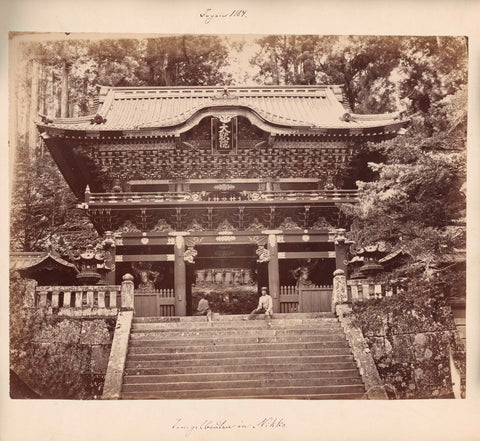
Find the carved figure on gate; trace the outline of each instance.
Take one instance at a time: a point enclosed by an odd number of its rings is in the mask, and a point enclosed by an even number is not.
[[[153,281],[149,278],[149,274],[148,271],[141,271],[140,274],[140,282],[137,288],[138,291],[154,291],[155,289],[155,285]]]
[[[309,287],[313,285],[313,283],[311,279],[311,275],[318,261],[313,261],[309,259],[305,262],[301,262],[304,264],[292,271],[293,277],[297,280],[296,284],[297,288],[305,287]]]
[[[132,266],[134,272],[139,279],[140,277],[140,281],[136,289],[137,291],[150,292],[155,291],[155,284],[160,276],[160,273],[157,271],[153,271],[148,267],[140,267],[133,263]]]

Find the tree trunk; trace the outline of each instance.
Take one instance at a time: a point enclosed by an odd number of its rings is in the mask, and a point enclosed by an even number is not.
[[[47,70],[45,65],[40,65],[40,69],[39,100],[39,112],[44,115],[47,115],[48,110],[47,101],[47,87],[49,79]],[[42,141],[39,144],[39,155],[43,158],[44,150],[44,145]]]
[[[64,59],[62,66],[62,73],[61,96],[61,104],[60,117],[64,118],[68,117],[68,109],[69,111],[68,104],[68,66],[66,61]]]
[[[50,88],[49,92],[49,96],[50,98],[48,104],[48,110],[47,115],[50,117],[56,117],[56,102],[57,104],[56,94],[55,75],[54,68],[51,68]]]
[[[288,54],[288,46],[287,37],[285,34],[284,39],[284,48],[283,59],[284,79],[284,84],[286,85],[290,84],[289,78],[288,63],[289,65]]]
[[[271,47],[270,50],[271,54],[272,66],[272,77],[273,82],[275,85],[279,85],[280,83],[279,75],[278,62],[277,56],[274,47]]]
[[[32,67],[31,63],[27,63],[26,68],[26,76],[25,80],[18,80],[22,81],[21,88],[19,92],[19,98],[18,105],[20,108],[20,114],[21,116],[19,128],[19,135],[23,142],[28,146],[28,134],[30,115],[30,108],[31,79]]]
[[[49,83],[48,72],[45,65],[42,68],[42,74],[41,79],[42,77],[41,86],[41,105],[40,109],[42,114],[47,115],[48,112],[47,95],[48,81]]]
[[[30,111],[28,127],[28,137],[29,153],[31,157],[34,154],[38,138],[35,122],[37,118],[38,114],[38,100],[39,78],[39,65],[36,60],[32,60],[31,92],[30,95]]]

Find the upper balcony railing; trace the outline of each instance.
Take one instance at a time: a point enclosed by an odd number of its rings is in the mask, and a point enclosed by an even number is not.
[[[197,192],[135,192],[113,193],[85,193],[85,202],[92,205],[126,204],[130,205],[176,203],[174,204],[209,203],[236,203],[289,202],[301,201],[302,202],[314,202],[353,203],[357,201],[357,190],[285,190],[281,191],[250,191],[228,192],[211,192],[207,191]]]

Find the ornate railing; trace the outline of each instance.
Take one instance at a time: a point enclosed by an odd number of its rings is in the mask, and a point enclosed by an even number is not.
[[[37,286],[35,290],[35,306],[42,307],[46,307],[59,314],[68,313],[74,311],[80,311],[99,314],[108,313],[114,314],[123,306],[122,302],[120,285],[94,285],[90,286]]]
[[[136,192],[114,193],[85,193],[85,200],[87,204],[132,204],[155,203],[176,203],[209,202],[220,203],[229,202],[286,201],[303,200],[315,202],[316,201],[327,201],[352,202],[357,199],[357,190],[286,190],[284,191],[243,191],[220,194],[215,192]]]

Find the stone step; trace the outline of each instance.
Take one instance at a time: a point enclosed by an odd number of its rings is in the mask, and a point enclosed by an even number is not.
[[[207,316],[202,316],[200,317],[193,317],[192,320],[182,320],[182,318],[167,318],[163,319],[146,317],[146,318],[133,319],[132,323],[137,325],[144,324],[167,325],[176,326],[174,325],[183,326],[196,325],[208,322]],[[322,317],[311,317],[307,316],[295,317],[279,317],[278,314],[274,314],[271,318],[271,322],[300,324],[313,322],[322,323],[335,323],[339,322],[338,318],[334,316]],[[246,315],[230,316],[226,316],[231,318],[222,317],[218,318],[212,317],[211,323],[237,325],[245,322],[258,323],[266,322],[267,318],[263,313],[251,316]]]
[[[255,388],[249,387],[245,388],[223,389],[215,389],[211,388],[204,390],[195,390],[195,389],[176,391],[152,391],[136,392],[136,396],[141,399],[187,399],[210,398],[239,397],[252,396],[261,397],[281,395],[310,395],[308,396],[325,394],[329,395],[334,394],[362,394],[365,392],[363,384],[354,385],[308,386],[276,387],[263,387]],[[134,393],[128,392],[122,397],[125,399],[132,398]]]
[[[127,374],[124,378],[124,384],[153,383],[200,382],[213,381],[211,382],[226,381],[234,381],[249,380],[253,378],[274,378],[278,380],[285,379],[302,379],[307,382],[311,379],[328,379],[333,377],[338,378],[360,378],[358,371],[355,367],[354,369],[334,370],[315,370],[281,371],[275,372],[266,370],[254,372],[224,372],[196,373],[174,374],[169,373],[162,375],[145,375]]]
[[[304,335],[320,337],[330,335],[345,336],[343,329],[333,328],[305,328],[277,329],[273,326],[270,328],[266,326],[264,328],[248,329],[237,328],[227,329],[214,329],[210,328],[202,329],[179,330],[163,329],[133,330],[130,335],[130,340],[153,339],[180,338],[189,339],[193,337],[222,337],[264,337],[287,336]]]
[[[122,395],[124,399],[269,398],[327,399],[331,398],[344,399],[362,398],[365,390],[343,330],[337,318],[332,313],[276,314],[269,327],[261,314],[253,320],[243,320],[246,315],[223,316],[215,315],[212,323],[207,322],[205,317],[161,317],[135,318],[132,326],[126,363]]]
[[[272,373],[281,372],[290,372],[294,373],[299,371],[332,372],[354,371],[358,373],[357,365],[352,361],[337,361],[331,362],[325,361],[321,361],[314,363],[307,363],[296,361],[288,363],[277,364],[273,363],[256,363],[249,359],[245,364],[238,363],[219,365],[213,365],[209,363],[204,365],[188,366],[181,365],[177,366],[166,366],[160,365],[156,362],[131,362],[127,361],[125,371],[127,376],[139,375],[143,376],[152,375],[171,375],[175,377],[186,374],[198,375],[207,374],[237,374],[246,373],[248,374],[266,372]]]
[[[248,394],[240,396],[230,396],[232,395],[209,397],[200,397],[206,399],[210,398],[215,399],[286,399],[293,400],[291,399],[302,400],[345,400],[364,399],[364,390],[363,392],[353,393],[328,393],[314,394],[310,393],[302,394],[270,394],[256,395]],[[133,400],[138,399],[142,400],[157,399],[169,399],[154,393],[136,392],[122,393],[121,400]],[[183,397],[174,397],[178,399],[188,399],[191,397],[185,396]]]
[[[129,347],[150,347],[154,346],[171,347],[199,346],[220,345],[243,344],[281,343],[283,344],[294,343],[300,343],[319,342],[327,344],[338,342],[347,342],[346,338],[344,334],[331,333],[322,335],[314,334],[313,336],[305,335],[283,335],[260,337],[255,336],[241,337],[242,336],[234,337],[204,337],[198,336],[186,338],[148,339],[148,334],[141,338],[134,337],[132,336],[129,343]]]
[[[133,323],[132,326],[133,331],[163,330],[193,330],[216,329],[222,330],[243,329],[253,329],[266,328],[268,325],[265,320],[246,320],[248,321],[226,322],[207,322],[209,321],[186,323],[181,322],[171,323]],[[333,319],[328,321],[313,319],[300,319],[296,320],[272,320],[271,325],[272,329],[280,329],[299,328],[306,329],[310,328],[319,329],[341,329],[340,323]]]
[[[346,347],[336,348],[294,349],[273,349],[261,351],[257,350],[249,350],[239,351],[234,347],[230,347],[228,351],[192,352],[184,352],[174,353],[161,351],[164,348],[154,348],[155,352],[138,354],[129,352],[126,358],[130,361],[149,360],[175,360],[206,359],[214,361],[225,358],[242,357],[248,357],[252,358],[256,357],[260,354],[265,357],[281,357],[285,356],[296,357],[303,357],[329,355],[350,355],[350,348]]]
[[[264,351],[280,349],[285,350],[314,349],[326,349],[349,348],[348,341],[318,342],[314,341],[306,342],[293,342],[287,343],[283,342],[265,343],[241,344],[223,344],[222,338],[211,344],[201,344],[177,346],[164,346],[159,343],[150,345],[139,345],[131,344],[129,347],[129,355],[134,355],[156,353],[172,353],[176,354],[194,352],[199,353],[212,352],[214,353],[232,351],[242,352],[247,351]]]
[[[234,391],[237,389],[254,388],[289,387],[300,387],[305,386],[305,379],[287,379],[265,378],[251,378],[253,379],[241,380],[217,381],[189,382],[155,383],[128,383],[123,385],[122,391],[127,392],[150,391],[154,392],[161,391],[177,391],[194,390],[196,391],[214,389],[226,390],[228,389]],[[308,380],[309,387],[330,386],[335,386],[339,385],[343,386],[363,384],[360,377],[342,377],[338,378],[312,378]]]
[[[201,322],[206,320],[206,316],[187,316],[185,317],[134,317],[133,323],[156,323]],[[335,314],[330,312],[317,312],[313,313],[274,313],[274,320],[281,319],[336,319]],[[226,315],[221,315],[215,312],[212,317],[214,321],[232,322],[233,321],[242,321],[244,317],[247,317],[247,314]],[[259,314],[254,317],[259,320],[264,318],[264,314]]]
[[[156,359],[133,360],[131,357],[127,357],[126,363],[126,367],[157,368],[180,366],[206,366],[213,365],[222,366],[226,369],[233,369],[236,365],[255,364],[272,364],[281,365],[292,363],[324,363],[353,362],[353,355],[325,355],[305,356],[301,357],[295,356],[266,356],[257,354],[253,357],[211,358],[169,359],[160,360]]]

